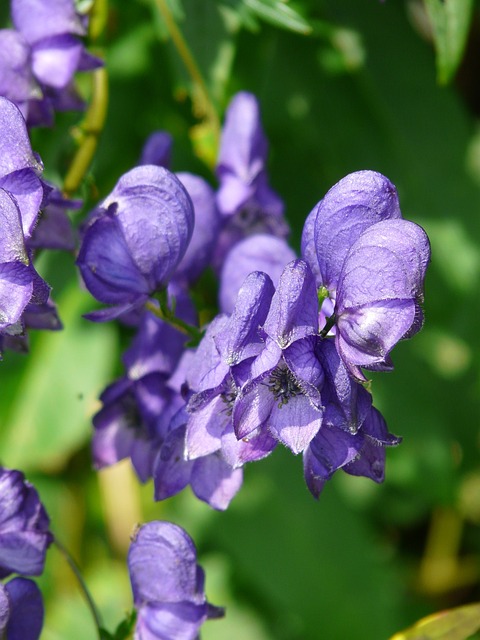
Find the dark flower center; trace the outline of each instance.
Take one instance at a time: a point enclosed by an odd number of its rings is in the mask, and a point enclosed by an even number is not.
[[[234,404],[238,394],[238,389],[233,379],[230,376],[226,382],[224,391],[219,395],[226,406],[224,410],[227,416],[231,416],[232,414]]]
[[[291,398],[303,393],[291,371],[286,367],[278,367],[272,371],[268,379],[268,383],[267,383],[275,398],[279,403],[279,408],[288,403]]]

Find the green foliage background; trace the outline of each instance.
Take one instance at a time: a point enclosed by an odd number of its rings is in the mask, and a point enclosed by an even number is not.
[[[42,272],[52,285],[65,327],[62,333],[32,335],[30,355],[7,354],[1,366],[0,447],[2,464],[23,469],[39,489],[51,516],[54,531],[78,560],[109,629],[113,630],[132,606],[124,557],[135,521],[169,518],[185,527],[196,542],[207,577],[209,601],[228,606],[226,619],[205,624],[203,640],[292,640],[383,639],[438,609],[480,600],[480,386],[479,369],[480,353],[480,149],[478,63],[480,48],[478,7],[472,2],[344,0],[169,0],[168,4],[200,68],[219,118],[236,90],[249,90],[258,96],[269,141],[271,185],[284,197],[296,250],[305,217],[332,184],[351,171],[369,168],[385,173],[397,186],[404,216],[423,225],[432,240],[432,261],[425,288],[425,327],[419,335],[395,348],[393,373],[373,376],[372,393],[392,432],[404,437],[403,445],[387,453],[387,480],[382,486],[338,473],[316,503],[303,484],[301,460],[282,450],[245,470],[245,486],[225,513],[216,513],[186,492],[164,503],[152,503],[153,486],[139,487],[127,464],[97,474],[92,470],[89,450],[90,420],[103,387],[121,372],[119,356],[129,336],[113,325],[92,325],[80,317],[95,304],[79,286],[71,255],[42,255]],[[120,175],[135,164],[146,136],[155,129],[167,129],[175,138],[172,170],[197,172],[216,184],[211,169],[201,158],[214,156],[211,122],[202,118],[204,106],[170,38],[156,0],[96,2],[106,21],[96,45],[104,56],[109,77],[108,113],[93,165],[79,192],[89,203],[108,193]],[[95,631],[76,584],[61,556],[52,548],[41,583],[48,604],[44,640],[95,638]],[[55,130],[33,132],[32,145],[43,157],[47,177],[62,182],[76,147],[71,132],[82,116],[59,115]],[[82,79],[87,97],[89,80]]]

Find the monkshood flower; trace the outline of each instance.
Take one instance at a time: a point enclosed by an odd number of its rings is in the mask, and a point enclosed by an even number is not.
[[[148,138],[144,144],[138,164],[141,165],[149,165],[147,164],[162,166],[168,169],[170,169],[173,140],[172,136],[167,131],[154,131]]]
[[[7,640],[39,640],[43,624],[44,610],[42,596],[38,586],[31,580],[25,578],[17,577],[4,584],[0,584],[0,638]]]
[[[134,635],[135,640],[194,640],[198,638],[200,628],[206,620],[223,617],[225,609],[211,605],[207,600],[205,593],[205,575],[203,569],[198,565],[196,551],[193,541],[182,528],[169,522],[154,521],[141,526],[134,535],[128,554],[128,563],[134,603],[137,610],[137,619]]]
[[[100,397],[103,406],[93,418],[94,433],[92,441],[92,449],[94,464],[97,469],[113,464],[129,456],[140,481],[145,482],[151,477],[154,459],[165,438],[170,420],[183,404],[183,399],[176,389],[169,384],[169,379],[179,360],[184,348],[185,336],[149,312],[143,312],[134,339],[122,358],[126,371],[125,375],[107,387]],[[177,312],[188,321],[194,312],[188,298],[184,295],[177,295]]]
[[[258,233],[267,233],[284,238],[288,236],[289,229],[283,215],[284,207],[282,200],[269,186],[266,167],[268,144],[261,123],[259,105],[255,95],[245,92],[240,92],[234,96],[227,110],[221,137],[219,154],[216,171],[219,182],[217,201],[220,212],[225,218],[225,223],[216,248],[215,263],[216,269],[220,268],[226,255],[231,247],[246,236]]]
[[[86,17],[78,13],[73,0],[11,0],[11,12],[14,29],[0,30],[0,93],[14,102],[21,110],[29,126],[52,125],[54,110],[82,109],[84,105],[74,86],[74,76],[77,71],[90,71],[102,65],[101,61],[87,52],[80,38],[86,35]]]
[[[240,467],[246,462],[261,459],[270,453],[276,445],[276,441],[266,430],[250,433],[248,439],[237,439],[234,433],[232,417],[233,408],[241,389],[250,380],[252,360],[264,349],[264,340],[258,329],[266,320],[274,290],[271,280],[264,272],[253,272],[246,279],[239,292],[234,310],[230,317],[218,316],[209,326],[203,339],[191,360],[191,368],[195,373],[196,381],[191,375],[186,380],[194,391],[187,404],[188,417],[185,444],[185,455],[190,461],[220,450],[223,458],[234,468]]]
[[[400,339],[410,337],[421,328],[423,320],[421,306],[425,273],[430,257],[430,248],[428,238],[422,228],[411,222],[402,219],[395,187],[383,175],[370,171],[360,171],[344,178],[329,191],[307,218],[302,239],[302,254],[311,267],[319,290],[331,309],[329,326],[334,325],[337,348],[351,374],[360,380],[365,379],[360,367],[375,369],[392,369],[389,353]]]
[[[191,199],[180,181],[169,171],[161,167],[150,165],[143,165],[133,169],[122,176],[112,192],[91,215],[84,233],[77,261],[82,276],[87,288],[96,299],[111,306],[107,309],[88,314],[88,318],[97,321],[109,320],[143,306],[150,296],[165,288],[184,255],[192,234],[194,223],[194,213]]]
[[[3,578],[12,573],[18,573],[24,575],[40,575],[44,567],[46,551],[53,539],[52,535],[49,530],[49,519],[36,490],[25,478],[22,472],[0,467],[0,577]]]
[[[233,407],[233,424],[237,439],[245,438],[257,430],[267,429],[273,437],[287,446],[295,453],[303,451],[321,427],[323,414],[321,395],[324,373],[315,351],[317,342],[318,324],[318,307],[314,277],[308,265],[303,260],[296,260],[287,265],[281,277],[262,330],[266,337],[264,347],[252,363],[249,382],[243,385]]]

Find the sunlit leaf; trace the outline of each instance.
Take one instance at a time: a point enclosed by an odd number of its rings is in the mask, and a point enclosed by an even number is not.
[[[446,84],[452,79],[461,61],[466,42],[472,14],[473,0],[425,0],[428,13],[433,26],[437,55],[437,65],[438,79],[441,84]]]
[[[305,34],[309,34],[313,29],[306,20],[296,11],[286,3],[279,0],[243,0],[244,4],[260,18],[276,26],[300,33]]]
[[[480,630],[480,603],[468,605],[449,610],[436,613],[421,620],[407,630],[397,633],[390,640],[466,640],[470,638],[472,634]]]
[[[39,335],[35,347],[30,354],[12,402],[9,417],[1,432],[2,461],[9,466],[24,469],[46,469],[61,466],[73,451],[87,440],[91,431],[90,419],[96,407],[97,398],[110,378],[116,355],[115,334],[110,326],[90,324],[80,316],[92,306],[91,298],[74,283],[73,287],[66,291],[58,303],[65,329],[59,332],[44,332]]]

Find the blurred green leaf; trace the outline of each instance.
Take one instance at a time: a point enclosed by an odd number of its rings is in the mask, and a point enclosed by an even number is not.
[[[30,354],[12,401],[10,412],[1,434],[2,461],[15,468],[30,469],[46,469],[61,466],[76,449],[88,439],[91,431],[90,419],[95,409],[98,396],[109,379],[116,360],[115,334],[111,326],[91,324],[80,316],[93,306],[91,298],[74,283],[57,302],[65,328],[59,332],[44,332],[39,335],[34,348]]]
[[[393,636],[390,640],[467,640],[474,633],[480,630],[480,604],[477,603],[437,613],[421,620],[408,629]]]
[[[242,0],[245,6],[260,18],[273,25],[282,28],[307,35],[312,32],[312,28],[308,22],[296,11],[283,0]]]
[[[425,0],[427,10],[433,27],[437,56],[437,65],[438,81],[442,84],[448,83],[453,77],[461,61],[470,25],[474,0]]]

